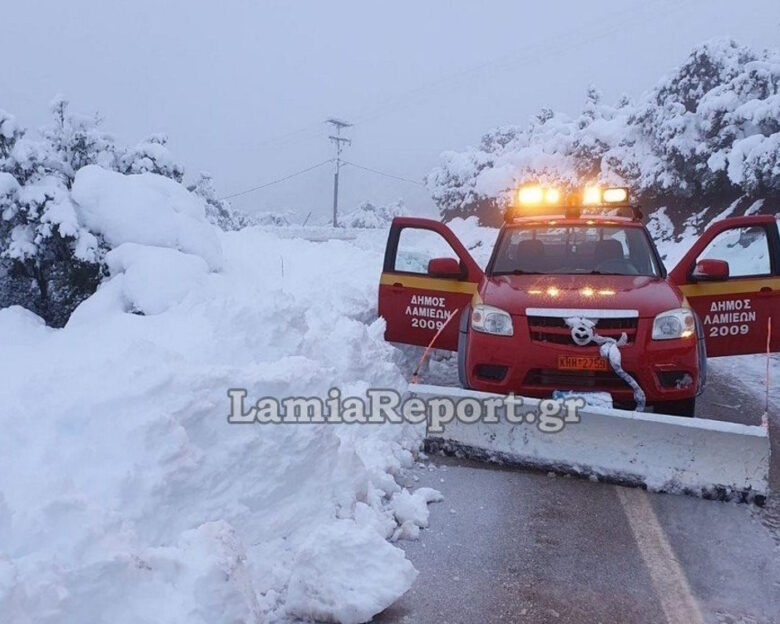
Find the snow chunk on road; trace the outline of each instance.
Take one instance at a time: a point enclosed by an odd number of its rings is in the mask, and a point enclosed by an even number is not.
[[[393,495],[390,505],[396,519],[400,526],[394,535],[394,539],[416,539],[419,534],[419,528],[426,528],[429,523],[429,515],[428,504],[432,502],[439,502],[443,500],[442,494],[437,490],[427,487],[423,487],[412,493],[407,490],[403,490]]]
[[[372,528],[359,526],[352,520],[345,519],[317,528],[296,556],[288,588],[287,611],[292,616],[346,624],[358,624],[369,620],[388,606],[409,589],[417,576],[417,572],[401,551],[390,544]]]
[[[81,221],[90,231],[102,235],[112,248],[128,242],[175,249],[202,257],[213,271],[220,269],[223,263],[222,251],[216,230],[206,219],[204,202],[181,185],[166,177],[149,173],[137,175],[124,175],[93,165],[78,170],[71,192]]]

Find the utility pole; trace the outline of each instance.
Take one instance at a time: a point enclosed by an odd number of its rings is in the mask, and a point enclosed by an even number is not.
[[[334,178],[333,205],[333,228],[338,227],[337,217],[338,203],[338,195],[339,173],[341,165],[340,157],[344,144],[351,145],[351,140],[340,136],[341,129],[352,126],[350,123],[334,118],[329,118],[326,123],[331,124],[335,129],[335,135],[330,135],[329,139],[335,144],[336,152]]]

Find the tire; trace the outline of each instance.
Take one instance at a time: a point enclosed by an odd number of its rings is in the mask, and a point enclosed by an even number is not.
[[[654,404],[654,412],[658,413],[681,416],[688,417],[694,417],[696,398],[691,396],[691,398],[674,401],[669,401],[659,402]]]

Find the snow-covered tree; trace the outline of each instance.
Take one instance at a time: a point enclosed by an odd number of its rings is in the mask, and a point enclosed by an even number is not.
[[[42,129],[41,133],[45,145],[43,166],[52,173],[59,174],[69,189],[77,172],[81,168],[90,164],[98,164],[107,168],[114,168],[116,153],[113,138],[100,130],[101,118],[96,115],[91,117],[70,113],[68,100],[59,95],[49,104],[54,123]]]
[[[211,173],[201,172],[196,182],[188,186],[188,190],[202,198],[206,203],[206,215],[209,221],[225,231],[238,230],[250,224],[250,219],[245,215],[234,210],[228,201],[218,198]]]
[[[389,225],[394,217],[404,214],[406,211],[403,200],[399,200],[385,205],[376,205],[367,201],[362,203],[358,208],[343,215],[340,221],[344,227],[355,228],[381,228]]]
[[[716,214],[742,196],[748,200],[780,198],[780,55],[776,52],[755,52],[730,40],[708,42],[695,48],[682,65],[633,103],[623,95],[613,107],[604,103],[595,87],[588,88],[583,109],[576,118],[544,108],[524,126],[504,126],[485,135],[477,148],[442,154],[441,164],[428,175],[426,182],[445,219],[477,214],[482,222],[494,222],[497,208],[505,203],[509,191],[521,182],[536,181],[577,186],[593,181],[629,185],[647,208],[668,207],[666,215],[678,229],[690,214],[710,205]],[[754,201],[744,201],[739,206],[753,205]],[[768,210],[772,202],[763,202]]]
[[[165,136],[153,136],[131,149],[118,148],[111,137],[100,129],[100,117],[72,114],[67,100],[59,96],[51,104],[52,122],[33,137],[26,133],[10,114],[0,110],[0,307],[16,304],[28,307],[54,326],[63,325],[77,305],[94,292],[106,272],[103,259],[107,249],[105,241],[85,227],[71,198],[71,187],[78,171],[88,165],[97,165],[126,174],[152,172],[182,182],[184,169],[170,154]],[[230,210],[216,199],[210,179],[199,180],[195,187],[211,209]],[[232,223],[238,223],[240,219],[231,215]]]
[[[493,216],[498,215],[501,189],[495,193],[489,192],[483,194],[476,186],[478,177],[483,170],[491,170],[494,164],[490,151],[480,149],[460,152],[448,151],[441,155],[442,164],[430,172],[426,178],[426,184],[430,191],[433,199],[439,207],[445,219],[449,220],[458,217],[464,217],[476,213],[482,220],[488,219],[486,212]],[[487,144],[488,149],[494,149],[501,143],[495,142],[492,136],[486,135],[483,139],[483,144]],[[479,202],[485,202],[489,205],[481,206]]]
[[[171,178],[178,182],[182,182],[184,175],[184,167],[174,159],[167,146],[168,140],[165,134],[154,134],[120,156],[118,170],[126,174],[136,174],[149,172]]]
[[[23,132],[21,128],[18,124],[14,116],[1,109],[0,110],[0,160],[5,161],[10,155],[17,141],[23,136]]]
[[[8,115],[2,114],[0,124],[3,140],[0,148],[0,244],[0,305],[20,304],[30,308],[54,325],[64,324],[73,308],[96,288],[103,273],[101,242],[80,224],[69,191],[77,170],[86,165],[97,163],[112,164],[114,157],[113,141],[98,129],[99,120],[70,114],[67,101],[58,97],[52,104],[53,123],[42,129],[38,140],[28,138]]]
[[[20,304],[30,308],[50,323],[57,326],[64,324],[73,308],[95,290],[103,274],[102,251],[98,238],[79,224],[68,190],[59,176],[51,175],[21,186],[11,174],[2,171],[0,206],[2,212],[0,226],[0,264],[6,277],[0,285],[0,305]]]

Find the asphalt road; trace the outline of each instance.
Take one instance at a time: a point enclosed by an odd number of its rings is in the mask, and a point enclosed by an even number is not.
[[[414,587],[397,603],[374,620],[381,623],[573,623],[673,623],[764,624],[780,622],[780,503],[772,497],[765,507],[659,494],[572,478],[557,477],[436,456],[406,475],[410,486],[430,485],[444,493],[445,501],[431,506],[430,529],[423,531],[419,541],[399,543],[420,573]],[[715,372],[697,410],[713,418],[756,424],[764,407],[732,377]],[[780,452],[773,452],[773,484],[778,484]]]

